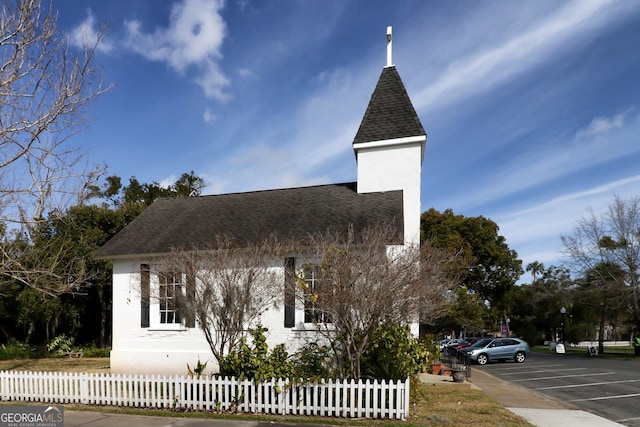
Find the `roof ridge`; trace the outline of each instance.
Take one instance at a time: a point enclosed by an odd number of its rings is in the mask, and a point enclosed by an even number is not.
[[[357,181],[352,181],[350,182],[319,184],[311,185],[307,186],[289,187],[266,189],[256,190],[240,191],[228,193],[210,194],[205,194],[193,197],[183,198],[184,199],[188,199],[201,198],[221,196],[240,195],[246,195],[250,194],[283,191],[303,189],[308,189],[325,187],[334,186],[357,186]],[[160,199],[174,199],[176,198],[170,197],[163,197]]]

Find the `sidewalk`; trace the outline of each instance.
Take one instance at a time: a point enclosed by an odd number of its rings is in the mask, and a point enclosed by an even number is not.
[[[472,373],[468,381],[472,387],[476,387],[503,405],[509,410],[525,419],[532,424],[538,427],[576,426],[585,427],[613,427],[622,425],[595,415],[585,411],[570,409],[547,397],[526,388],[512,384],[492,376],[483,371],[472,368]],[[426,383],[440,385],[454,384],[451,377],[435,375],[421,374],[421,381]]]
[[[105,413],[82,411],[65,411],[64,427],[128,427],[132,426],[141,427],[293,427],[297,426],[312,427],[331,427],[329,426],[314,424],[299,424],[283,423],[267,421],[255,421],[224,419],[172,417],[167,417]]]

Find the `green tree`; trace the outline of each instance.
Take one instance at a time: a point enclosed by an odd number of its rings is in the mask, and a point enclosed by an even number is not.
[[[575,286],[569,272],[566,268],[558,267],[552,265],[541,273],[540,277],[531,284],[524,284],[513,288],[510,295],[511,305],[510,321],[512,329],[518,334],[522,336],[526,334],[532,344],[542,340],[554,340],[561,326],[561,318],[560,309],[564,306],[571,315],[576,314],[573,305]]]
[[[109,339],[111,303],[111,261],[95,260],[92,254],[125,226],[125,218],[123,210],[114,210],[105,205],[88,205],[72,207],[66,214],[53,217],[48,223],[50,230],[50,238],[60,245],[70,245],[71,249],[67,251],[72,260],[83,263],[84,279],[81,283],[71,280],[77,285],[69,291],[77,305],[81,305],[83,314],[81,331],[85,339],[97,336],[97,342],[100,347],[106,347],[109,343]]]
[[[628,289],[624,284],[625,273],[620,266],[613,263],[603,262],[586,272],[585,277],[581,280],[579,289],[582,297],[586,297],[590,300],[595,312],[598,313],[598,343],[599,353],[604,353],[605,328],[607,321],[612,325],[615,325],[621,311],[625,311],[629,300],[628,295]]]
[[[73,336],[77,342],[97,342],[102,348],[110,344],[111,279],[110,261],[94,260],[93,253],[139,214],[156,197],[163,195],[170,197],[186,197],[199,193],[204,181],[192,173],[183,175],[176,183],[159,191],[156,185],[141,184],[133,178],[127,187],[122,187],[120,178],[116,176],[107,177],[103,187],[94,186],[87,191],[97,202],[93,204],[83,203],[60,211],[54,210],[27,231],[14,230],[9,233],[0,228],[2,251],[11,261],[2,267],[9,274],[1,275],[5,297],[0,306],[0,318],[8,320],[1,329],[6,339],[18,335],[21,340],[49,340],[59,333],[65,333]],[[126,193],[141,190],[139,199],[126,201]]]
[[[544,271],[544,264],[540,262],[536,261],[533,261],[526,266],[526,270],[527,272],[531,272],[532,278],[532,283],[533,283],[537,280],[538,276],[542,274]]]
[[[472,291],[476,292],[481,298],[490,302],[492,307],[502,310],[507,306],[506,296],[522,274],[522,263],[515,251],[509,248],[504,237],[499,234],[499,228],[495,222],[482,216],[474,217],[465,217],[461,215],[455,215],[453,211],[448,209],[441,213],[432,208],[421,215],[421,241],[429,240],[434,246],[457,251],[471,268],[467,270],[462,284]]]
[[[465,336],[473,336],[481,334],[485,329],[486,319],[489,313],[487,307],[478,294],[462,285],[452,290],[448,295],[448,303],[446,313],[443,317],[439,319],[435,325],[437,331],[458,331]]]

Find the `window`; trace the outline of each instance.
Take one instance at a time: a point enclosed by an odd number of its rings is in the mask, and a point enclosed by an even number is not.
[[[182,273],[167,272],[159,274],[159,297],[160,319],[160,324],[168,324],[181,323],[181,317],[178,308],[178,299],[180,298],[182,291]]]
[[[305,264],[303,267],[304,281],[306,285],[305,288],[305,310],[304,323],[323,323],[327,322],[326,316],[318,307],[317,301],[321,290],[321,269],[319,265]]]

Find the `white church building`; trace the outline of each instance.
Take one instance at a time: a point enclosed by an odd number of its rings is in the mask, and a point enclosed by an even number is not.
[[[113,338],[111,356],[111,371],[115,373],[146,373],[185,374],[187,364],[193,367],[198,360],[204,361],[214,359],[202,331],[197,325],[166,312],[158,292],[158,279],[148,267],[157,257],[171,253],[173,248],[208,243],[223,235],[240,244],[248,244],[271,232],[287,239],[302,240],[315,233],[323,233],[329,228],[361,230],[382,222],[393,223],[402,239],[388,245],[419,245],[421,204],[421,169],[426,140],[426,134],[391,58],[391,38],[388,30],[387,64],[383,69],[352,144],[357,166],[357,182],[174,199],[159,199],[97,251],[96,258],[113,260]],[[294,301],[285,301],[285,268],[291,268],[290,263],[298,264],[300,260],[290,257],[281,261],[282,299],[260,317],[261,324],[268,329],[267,342],[270,348],[282,342],[293,351],[312,338],[315,330],[305,323],[305,308]],[[206,367],[215,369],[214,360]]]

